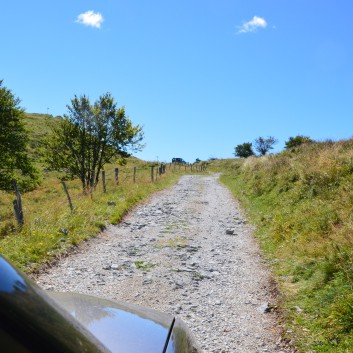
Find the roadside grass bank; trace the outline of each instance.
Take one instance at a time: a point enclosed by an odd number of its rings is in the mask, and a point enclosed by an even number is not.
[[[240,160],[216,161],[209,166],[209,170],[224,170],[221,180],[240,201],[251,221],[257,228],[256,235],[268,261],[272,266],[282,296],[279,305],[284,317],[287,338],[293,342],[300,352],[352,352],[353,342],[353,140],[346,141],[314,143],[275,155]]]
[[[43,172],[42,184],[36,189],[22,195],[23,212],[25,221],[22,227],[18,226],[14,214],[12,204],[15,193],[1,192],[0,203],[0,253],[26,272],[34,271],[43,263],[51,261],[81,242],[95,235],[105,228],[107,224],[118,224],[122,216],[138,203],[147,199],[152,193],[171,186],[176,183],[180,176],[186,172],[182,169],[167,169],[165,174],[159,176],[152,183],[151,178],[151,163],[141,161],[135,158],[130,158],[126,166],[119,166],[119,184],[115,184],[114,165],[106,165],[106,193],[103,192],[103,187],[101,181],[97,186],[95,191],[91,194],[83,195],[81,183],[77,179],[66,182],[73,205],[73,212],[71,212],[66,195],[56,172]],[[133,182],[134,167],[138,168]]]

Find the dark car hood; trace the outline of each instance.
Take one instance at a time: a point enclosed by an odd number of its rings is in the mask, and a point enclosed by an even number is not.
[[[163,352],[171,328],[173,323],[173,317],[163,313],[158,312],[154,310],[128,304],[75,293],[66,293],[46,292],[56,303],[67,311],[112,352],[147,353]]]
[[[199,348],[184,323],[180,320],[154,310],[119,302],[73,293],[59,293],[43,291],[30,279],[0,255],[0,340],[1,348],[8,352],[69,353],[101,353],[105,352],[116,353],[195,353],[200,352]]]

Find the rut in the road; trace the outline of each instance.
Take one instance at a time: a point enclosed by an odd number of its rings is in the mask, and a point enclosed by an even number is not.
[[[156,194],[145,204],[141,205],[128,215],[120,225],[108,227],[105,232],[81,246],[78,251],[59,262],[56,267],[39,276],[38,282],[43,288],[59,291],[71,291],[110,298],[150,307],[179,316],[188,324],[205,352],[275,352],[286,351],[281,345],[274,313],[266,311],[268,303],[272,301],[271,294],[270,276],[261,260],[257,246],[253,239],[251,228],[240,213],[237,204],[227,190],[219,184],[217,175],[205,176],[185,176],[172,188]]]

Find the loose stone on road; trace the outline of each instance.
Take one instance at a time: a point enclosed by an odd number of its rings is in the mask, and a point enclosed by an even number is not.
[[[80,246],[77,250],[37,277],[38,285],[48,290],[77,292],[146,306],[178,316],[187,323],[204,352],[285,352],[286,348],[282,346],[275,314],[271,311],[272,291],[271,278],[262,260],[250,226],[241,214],[237,203],[226,188],[220,185],[217,175],[202,176],[189,175],[182,177],[174,187],[155,194],[148,202],[137,207],[118,226],[110,226],[101,234]]]

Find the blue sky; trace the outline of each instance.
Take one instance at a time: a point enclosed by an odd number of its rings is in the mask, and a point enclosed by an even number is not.
[[[259,136],[275,136],[279,141],[275,151],[281,151],[288,137],[302,134],[318,140],[349,138],[353,136],[352,122],[353,94],[353,2],[349,0],[168,0],[102,0],[98,1],[64,0],[12,0],[3,2],[0,7],[1,52],[0,59],[0,78],[22,101],[22,106],[29,112],[63,115],[73,95],[87,94],[93,101],[107,91],[111,92],[120,106],[124,105],[131,120],[144,126],[146,148],[136,156],[146,160],[170,161],[172,157],[180,157],[190,162],[200,159],[233,157],[234,147],[244,142],[251,142]]]

